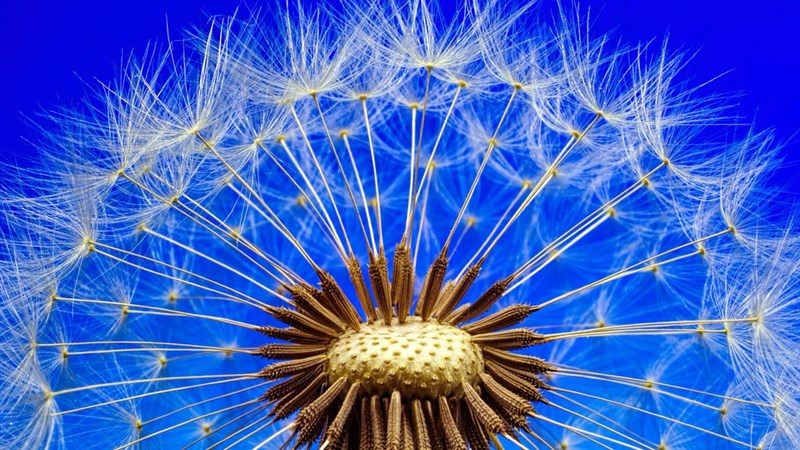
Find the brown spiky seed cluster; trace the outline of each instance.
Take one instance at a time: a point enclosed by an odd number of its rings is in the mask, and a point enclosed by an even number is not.
[[[433,263],[423,281],[421,293],[412,309],[414,273],[407,245],[400,243],[395,252],[391,283],[387,261],[383,251],[370,260],[367,273],[373,291],[371,296],[361,266],[353,257],[348,268],[359,301],[367,317],[363,322],[355,307],[331,275],[319,269],[320,287],[300,284],[285,287],[291,293],[294,308],[269,307],[266,311],[289,328],[263,327],[263,332],[273,338],[290,342],[262,346],[261,353],[266,358],[284,360],[265,367],[260,374],[263,378],[277,381],[262,396],[272,406],[269,414],[279,421],[297,413],[292,426],[295,448],[321,440],[323,447],[333,449],[488,449],[499,433],[513,439],[514,432],[527,427],[527,417],[534,415],[533,403],[544,401],[541,391],[548,388],[541,378],[554,369],[540,359],[511,352],[543,341],[541,335],[527,328],[508,329],[532,314],[534,307],[516,304],[479,319],[497,302],[513,279],[500,279],[472,302],[459,306],[481,269],[482,260],[469,269],[460,279],[443,283],[448,261],[446,248]]]

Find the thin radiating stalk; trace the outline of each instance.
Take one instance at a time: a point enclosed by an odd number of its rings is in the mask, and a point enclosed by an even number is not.
[[[57,396],[69,394],[82,391],[99,389],[109,387],[117,387],[125,385],[144,384],[148,383],[191,380],[219,378],[226,378],[230,379],[239,378],[254,378],[258,377],[259,373],[239,373],[237,374],[210,374],[183,376],[165,377],[159,377],[143,379],[124,380],[80,386],[51,392],[50,396]]]
[[[324,203],[318,193],[312,182],[291,150],[288,146],[285,138],[279,136],[278,143],[292,163],[303,181],[308,188],[314,201],[322,214],[334,241],[337,251],[341,256],[345,255],[346,250],[332,219],[326,208]]]
[[[670,250],[661,254],[644,260],[620,270],[600,279],[567,292],[548,300],[535,305],[536,308],[541,309],[561,301],[565,299],[607,283],[619,279],[635,274],[654,270],[661,266],[667,265],[676,262],[695,256],[704,254],[704,250],[700,249],[693,252],[655,263],[651,263],[656,257],[675,250]],[[651,264],[646,267],[645,264]],[[686,246],[685,243],[681,248]]]
[[[733,443],[752,449],[757,449],[758,447],[735,439],[707,429],[670,417],[651,411],[631,405],[619,402],[603,397],[564,388],[552,387],[553,390],[606,402],[610,404],[628,409],[663,420],[683,426],[724,440]]]
[[[407,200],[406,216],[403,236],[406,237],[407,233],[409,233],[409,227],[411,220],[414,194],[416,163],[415,157],[417,140],[416,137],[416,122],[417,106],[411,106],[411,132],[410,141],[409,176],[408,201]]]
[[[490,239],[492,238],[513,208],[523,195],[530,187],[527,183],[523,183],[522,187],[509,204],[509,205],[498,220],[496,221],[494,226],[482,243],[462,268],[457,277],[457,278],[461,278],[469,267],[473,265],[479,255],[484,249],[486,245],[488,245]]]
[[[133,395],[102,402],[62,411],[59,411],[52,414],[54,416],[68,415],[87,410],[106,406],[120,403],[122,402],[166,394],[194,389],[247,380],[251,380],[253,377],[240,377],[238,378],[226,379],[192,385],[147,392],[140,394]]]
[[[195,135],[209,152],[210,151],[245,188],[250,193],[255,197],[264,209],[268,212],[272,219],[270,223],[290,242],[309,264],[314,269],[320,268],[313,260],[297,239],[258,193],[222,156],[215,147],[211,145],[208,141],[197,132]]]
[[[519,88],[515,87],[512,92],[502,114],[499,119],[491,138],[484,153],[483,158],[466,196],[460,208],[455,220],[445,241],[444,248],[448,247],[452,239],[455,232],[459,225],[476,189],[482,175],[496,146],[497,137],[512,105],[513,101],[518,94]]]
[[[366,227],[359,211],[358,203],[356,199],[342,163],[338,153],[332,136],[317,94],[313,94],[312,97],[317,108],[327,139],[341,176],[347,193],[353,207],[353,211],[356,217],[363,235],[364,243],[367,247],[368,253],[373,253],[373,248],[370,247],[370,242],[367,235]]]
[[[414,248],[413,261],[414,267],[416,267],[419,253],[419,249],[421,242],[425,224],[427,217],[427,212],[430,190],[432,183],[429,183],[425,185],[421,208],[420,219],[418,228],[416,241],[414,243]]]
[[[242,278],[263,290],[277,297],[282,298],[286,301],[289,300],[272,289],[256,280],[250,276],[243,273],[237,269],[190,246],[155,231],[146,226],[141,228],[141,231],[178,247],[232,273]]]
[[[234,236],[234,229],[216,215],[183,191],[171,199],[165,199],[155,193],[149,192],[155,198],[167,204],[174,209],[236,251],[279,283],[288,280],[296,280],[300,278],[278,261],[268,256],[263,250],[258,248],[239,233],[237,234],[236,241],[244,243],[249,249],[263,258],[286,278],[282,279],[258,263],[245,253],[237,246],[232,244],[219,233],[229,237]],[[249,203],[253,203],[233,186],[229,181],[226,185],[241,198]],[[148,172],[149,175],[157,179],[167,187],[168,183],[156,174]],[[195,207],[191,208],[181,202],[181,198],[186,199]],[[200,210],[205,216],[198,214],[195,208]],[[185,212],[182,208],[187,208]],[[193,214],[189,215],[187,211]]]
[[[254,303],[244,298],[240,298],[219,290],[172,275],[148,268],[102,250],[96,247],[110,248],[119,251],[127,256],[135,256],[135,254],[98,243],[94,242],[95,248],[92,252],[109,258],[115,261],[145,272],[176,282],[197,288],[206,291],[218,294],[224,298],[234,302],[248,305],[261,310],[266,305],[261,302]],[[221,284],[209,279],[204,280],[216,285]],[[196,276],[202,279],[205,277]]]
[[[326,190],[335,215],[339,224],[346,247],[346,249],[341,249],[344,255],[353,253],[352,247],[341,215],[325,173],[320,164],[313,147],[308,137],[294,106],[293,104],[289,106],[292,115],[308,151]]]
[[[581,369],[555,364],[558,368],[558,372],[563,375],[594,377],[600,380],[622,380],[629,383],[632,386],[638,386],[648,389],[653,389],[658,386],[699,394],[723,400],[753,405],[765,408],[775,408],[772,404],[723,395],[673,384],[665,383],[660,381],[623,376]],[[662,390],[658,390],[659,393],[675,395]],[[653,387],[647,387],[652,384]]]
[[[527,429],[523,429],[520,434],[523,439],[529,444],[534,447],[538,450],[540,446],[530,440],[527,435],[530,435],[540,443],[544,445],[548,450],[557,450],[556,448],[548,443],[540,436],[528,427]]]
[[[316,217],[315,223],[319,224],[320,228],[326,233],[326,237],[335,245],[339,245],[337,242],[338,236],[332,227],[332,223],[322,214],[316,202],[313,202],[305,190],[294,177],[289,172],[282,163],[263,143],[259,142],[257,145],[263,152],[267,154],[275,166],[291,181],[294,186],[301,194],[303,199],[307,199],[310,207]],[[286,151],[284,138],[279,138],[279,144]],[[290,159],[294,157],[292,155]]]
[[[378,231],[378,236],[379,248],[384,248],[382,218],[379,180],[374,145],[372,137],[372,133],[366,101],[366,97],[360,99],[365,126],[366,127],[372,167],[375,196],[376,223]]]
[[[228,296],[232,300],[241,302],[257,308],[262,308],[266,304],[249,295],[227,285],[199,274],[195,273],[183,268],[145,255],[95,241],[92,245],[121,253],[126,256],[137,258],[166,267],[168,269],[211,283],[212,285],[227,289],[231,294],[226,294],[225,292],[204,286],[201,289],[224,296]],[[288,302],[288,299],[269,288],[269,293]],[[174,276],[155,271],[150,273],[156,274],[159,273],[166,277],[170,277],[171,281],[177,281]],[[129,261],[129,264],[137,268],[144,268],[138,264]],[[94,249],[100,254],[107,256],[107,252],[101,252]],[[203,285],[195,283],[198,287]],[[233,294],[242,297],[231,296]]]
[[[644,443],[640,440],[625,434],[624,433],[587,416],[555,403],[551,401],[548,401],[547,405],[555,408],[586,421],[626,440],[645,449],[650,448],[655,448],[656,446],[650,443]],[[566,397],[559,395],[564,398]]]
[[[226,235],[237,243],[241,243],[248,249],[263,259],[267,262],[285,278],[282,279],[276,276],[254,260],[248,254],[244,252],[236,245],[205,226],[201,225],[214,235],[243,256],[249,261],[264,271],[279,283],[287,281],[299,283],[304,281],[302,278],[280,261],[257,246],[240,233],[236,233],[236,230],[199,203],[187,195],[183,194],[175,203],[193,211],[192,209],[182,203],[180,199],[184,198],[190,202],[193,206],[199,209],[216,221],[217,225],[203,217],[204,222],[217,229],[221,226],[223,227]],[[246,199],[250,203],[252,202],[242,193],[229,182],[226,186],[243,199]]]
[[[547,334],[543,335],[543,340],[548,341],[581,337],[618,336],[632,334],[643,334],[669,332],[684,333],[716,333],[720,332],[727,333],[727,329],[709,329],[701,328],[707,325],[724,325],[742,323],[753,323],[758,319],[752,318],[740,318],[738,319],[720,319],[698,320],[668,321],[619,325],[609,326],[605,325],[601,327],[560,333]],[[694,327],[685,329],[681,327]]]
[[[645,186],[648,179],[659,170],[667,165],[662,163],[643,176],[638,180],[619,194],[596,209],[564,233],[547,245],[539,252],[527,261],[515,271],[515,275],[520,275],[531,268],[535,264],[541,261],[544,257],[552,252],[557,247],[567,240],[572,239],[574,244],[587,234],[586,229],[590,230],[595,228],[598,221],[607,219],[616,206],[629,197],[639,189]],[[508,290],[511,291],[518,285],[531,277],[526,275],[523,280],[519,281]],[[577,234],[579,238],[574,238]]]
[[[249,401],[237,404],[216,410],[184,421],[156,431],[141,437],[116,448],[113,450],[119,450],[127,448],[162,434],[182,427],[202,419],[215,415],[251,405],[259,402],[259,399],[254,399]]]
[[[268,407],[262,402],[255,407],[231,419],[216,427],[209,432],[188,443],[186,446],[182,447],[182,450],[190,448],[196,444],[211,437],[211,436],[224,429],[230,425],[250,415],[261,412]]]
[[[610,447],[595,440],[597,439],[612,443],[633,450],[644,450],[613,438],[592,432],[551,419],[538,413],[533,416],[533,418],[554,425],[583,436],[592,441],[610,450],[612,450]]]
[[[256,418],[239,426],[235,431],[226,435],[225,437],[208,447],[208,450],[216,449],[237,436],[246,431],[263,423],[263,427],[269,426],[274,421],[267,415]],[[234,442],[233,445],[239,443],[243,438]],[[231,445],[227,445],[223,450],[231,448]],[[250,436],[249,434],[244,436],[244,439]]]
[[[431,170],[433,170],[435,155],[445,131],[450,118],[454,110],[460,94],[465,85],[464,83],[458,83],[449,107],[440,127],[436,138],[417,189],[413,197],[413,204],[411,205],[410,222],[407,226],[408,233],[412,232],[414,225],[414,219],[418,203],[424,188],[426,200],[429,190],[429,182],[426,186],[426,181],[430,175]],[[419,147],[418,151],[421,155],[422,133],[422,126],[420,130]],[[420,230],[424,226],[424,208],[423,206],[423,215],[419,225]],[[424,122],[424,110],[422,120]],[[415,172],[419,169],[417,165]],[[415,260],[416,262],[416,249],[415,251]],[[420,158],[418,153],[417,160]]]
[[[361,199],[363,208],[367,223],[367,227],[369,231],[369,241],[371,245],[370,252],[374,255],[377,248],[377,244],[375,240],[375,233],[373,225],[369,206],[364,187],[350,144],[348,134],[347,132],[342,132],[341,135],[355,176]]]
[[[142,422],[143,427],[155,422],[174,415],[183,411],[202,405],[224,399],[230,397],[255,389],[262,388],[272,383],[269,381],[265,381],[257,384],[233,391],[224,393],[214,397],[208,398],[191,403],[186,404],[180,407],[167,412],[155,417]]]
[[[295,424],[291,423],[283,428],[279,430],[269,437],[253,447],[253,450],[257,450],[263,447],[269,443],[274,439],[279,436],[293,429],[294,425]]]
[[[148,188],[148,187],[123,172],[120,177],[130,182],[141,190],[160,202],[179,212],[190,220],[208,231],[213,235],[252,261],[255,265],[263,270],[271,276],[275,277],[279,282],[280,280],[262,266],[251,259],[236,246],[231,244],[228,240],[223,238],[211,229],[216,227],[210,220],[197,214],[192,208],[189,208],[180,202],[180,197],[187,198],[192,203],[208,214],[211,213],[204,208],[198,202],[194,201],[186,195],[182,194],[178,197],[171,198],[166,198]],[[265,256],[263,252],[253,249],[254,252],[272,264],[274,262]],[[281,265],[274,265],[277,270],[282,271]],[[214,219],[219,222],[225,224],[220,219]],[[228,235],[232,229],[228,228]]]
[[[537,182],[533,186],[530,193],[497,235],[484,251],[483,256],[486,257],[494,248],[500,240],[527,208],[538,196],[542,192],[544,188],[553,178],[557,169],[570,153],[599,121],[602,116],[598,114],[576,137],[572,137],[562,149],[557,156]]]
[[[256,331],[262,327],[256,325],[234,320],[211,315],[198,314],[166,308],[122,302],[101,300],[76,298],[57,296],[53,296],[55,301],[63,301],[73,303],[79,303],[96,304],[117,306],[121,306],[121,314],[146,314],[193,318],[209,320]],[[142,311],[136,309],[141,307]]]
[[[657,448],[656,444],[646,439],[622,425],[617,421],[595,409],[587,406],[569,397],[559,393],[552,391],[548,393],[560,398],[589,412],[600,419],[601,419],[620,428],[624,432],[628,433],[637,440],[631,439],[631,441],[641,445],[644,443],[643,448]],[[550,404],[559,408],[563,408],[556,405],[551,402]],[[599,423],[592,422],[599,426]],[[586,420],[590,420],[592,419],[584,418]]]

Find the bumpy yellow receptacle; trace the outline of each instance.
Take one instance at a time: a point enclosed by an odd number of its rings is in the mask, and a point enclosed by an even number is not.
[[[457,397],[462,395],[462,381],[474,384],[479,374],[483,372],[483,356],[478,346],[472,343],[470,334],[453,326],[432,321],[424,322],[419,317],[408,317],[406,322],[400,325],[395,318],[391,326],[380,323],[364,324],[359,332],[349,331],[341,336],[328,350],[328,373],[330,381],[345,377],[352,383],[358,382],[367,394],[388,394],[395,390],[399,391],[404,398],[434,399],[440,396]]]

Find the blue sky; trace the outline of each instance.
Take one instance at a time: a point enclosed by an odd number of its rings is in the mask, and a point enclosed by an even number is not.
[[[244,3],[237,1],[172,1],[140,0],[133,2],[115,2],[35,0],[6,1],[0,10],[0,161],[14,161],[33,150],[23,138],[36,135],[24,119],[49,106],[74,104],[80,101],[89,84],[112,79],[122,57],[128,51],[142,50],[152,39],[164,40],[168,24],[175,35],[182,28],[203,24],[208,14],[227,14]],[[714,83],[714,91],[720,93],[741,93],[736,111],[742,117],[755,118],[759,128],[775,127],[779,141],[788,143],[784,156],[796,165],[800,160],[800,96],[800,49],[800,2],[785,0],[740,1],[722,0],[673,0],[665,2],[636,0],[592,0],[581,5],[591,7],[597,33],[613,30],[624,42],[633,43],[661,37],[669,32],[672,48],[699,51],[687,71],[699,81],[729,72]],[[543,9],[549,16],[555,1],[542,1]]]

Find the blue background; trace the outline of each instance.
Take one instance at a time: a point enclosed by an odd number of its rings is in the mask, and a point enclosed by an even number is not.
[[[129,2],[116,2],[19,0],[5,2],[0,8],[0,161],[25,165],[24,160],[35,150],[24,138],[35,139],[37,133],[25,120],[45,108],[78,103],[97,82],[113,79],[122,59],[131,51],[140,52],[154,39],[164,41],[168,23],[174,37],[178,37],[182,28],[203,25],[209,15],[230,14],[241,1],[168,1],[141,0]],[[741,93],[735,112],[747,120],[756,120],[758,128],[775,127],[779,141],[787,144],[783,152],[788,164],[774,179],[788,189],[790,202],[800,198],[800,135],[800,1],[659,0],[592,0],[587,3],[591,6],[596,35],[613,30],[623,42],[632,43],[660,38],[669,33],[672,48],[699,51],[685,72],[699,83],[731,71],[713,83],[712,91],[719,93]],[[543,0],[542,14],[549,15],[554,12],[555,0]]]
[[[239,1],[164,1],[144,0],[121,2],[23,0],[5,2],[0,8],[0,161],[20,164],[34,149],[24,140],[37,134],[25,120],[48,106],[76,104],[97,80],[106,81],[113,79],[122,58],[132,50],[141,52],[150,40],[165,40],[167,23],[174,37],[184,28],[203,25],[209,14],[228,14],[243,3]],[[735,113],[749,120],[755,119],[759,129],[775,127],[779,141],[788,144],[783,154],[789,164],[781,173],[779,183],[796,193],[800,192],[796,175],[800,166],[800,68],[800,1],[672,0],[668,1],[620,0],[593,0],[581,5],[591,7],[596,34],[612,30],[627,44],[669,35],[672,49],[699,50],[687,70],[698,82],[731,71],[713,84],[717,93],[741,93]],[[543,0],[542,13],[549,16],[554,10],[555,1]]]

